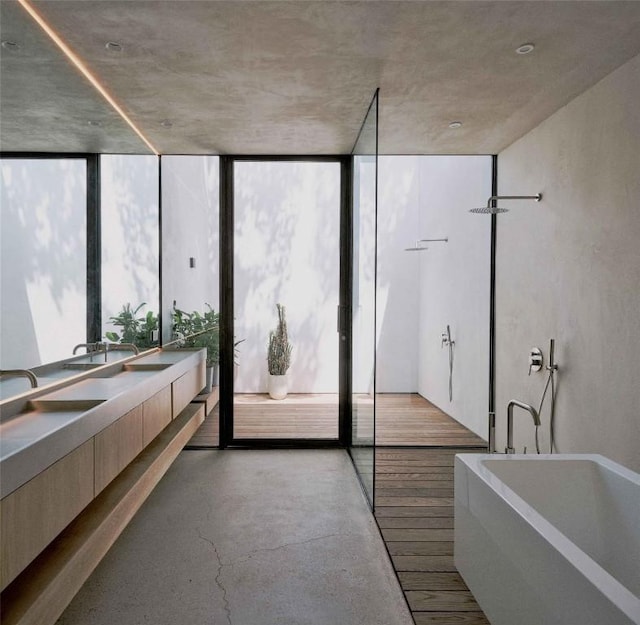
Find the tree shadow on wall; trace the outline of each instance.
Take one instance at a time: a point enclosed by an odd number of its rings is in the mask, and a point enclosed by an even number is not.
[[[265,391],[267,378],[266,355],[268,332],[276,323],[275,304],[279,302],[286,306],[290,338],[294,348],[291,376],[291,387],[296,392],[307,392],[317,380],[322,367],[319,356],[323,340],[338,341],[335,329],[335,307],[332,314],[333,330],[328,336],[326,320],[308,311],[308,306],[319,313],[325,307],[337,305],[339,273],[339,168],[322,170],[317,163],[265,162],[240,163],[236,170],[235,265],[236,335],[247,340],[242,347],[242,369],[238,390]],[[318,214],[319,208],[334,203],[336,216],[331,219]],[[337,391],[337,359],[335,391]],[[308,276],[306,283],[300,276]]]
[[[39,282],[48,290],[41,296],[50,298],[61,316],[65,311],[65,300],[73,293],[84,294],[86,289],[86,165],[83,159],[32,160],[28,159],[8,159],[2,163],[2,247],[3,283],[2,324],[12,324],[11,333],[20,336],[25,343],[19,348],[21,352],[29,353],[38,362],[29,362],[28,367],[41,364],[37,336],[53,332],[69,332],[73,339],[85,336],[84,326],[81,331],[71,322],[70,327],[54,328],[49,324],[46,329],[36,329],[30,302],[28,295],[29,286]]]

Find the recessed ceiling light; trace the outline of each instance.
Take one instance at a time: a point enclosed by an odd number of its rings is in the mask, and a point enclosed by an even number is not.
[[[5,50],[15,51],[19,49],[20,47],[18,43],[13,41],[8,40],[4,40],[1,44],[2,48],[7,49]]]
[[[524,55],[531,53],[534,49],[535,45],[531,43],[526,43],[521,45],[515,50],[517,54]]]
[[[457,129],[463,126],[462,122],[458,121],[453,121],[449,123],[449,128],[452,129]]]
[[[123,50],[123,46],[120,43],[112,41],[110,41],[105,44],[105,47],[108,51],[113,52],[120,52]]]
[[[169,119],[165,119],[160,122],[161,123],[159,124],[165,128],[170,128],[174,125],[173,124]]]

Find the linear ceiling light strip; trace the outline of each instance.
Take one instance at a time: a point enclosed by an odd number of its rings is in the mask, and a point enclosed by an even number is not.
[[[110,105],[132,129],[156,156],[159,152],[138,128],[108,92],[93,75],[78,56],[74,53],[60,37],[48,24],[44,19],[31,5],[27,0],[18,0],[23,7],[85,77],[104,98]]]

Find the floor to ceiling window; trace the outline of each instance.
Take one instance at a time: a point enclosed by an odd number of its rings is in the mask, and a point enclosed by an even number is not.
[[[158,160],[155,156],[121,155],[103,155],[100,159],[101,185],[101,264],[102,336],[116,343],[134,343],[139,350],[157,346],[159,340],[158,316],[159,310],[159,227]]]
[[[4,158],[0,161],[1,173],[1,198],[0,205],[1,255],[0,367],[4,369],[31,368],[70,356],[75,345],[86,340],[87,282],[86,264],[87,226],[87,161],[83,158],[52,158]],[[2,380],[2,395],[14,394],[17,385],[24,391],[30,386],[25,378]]]

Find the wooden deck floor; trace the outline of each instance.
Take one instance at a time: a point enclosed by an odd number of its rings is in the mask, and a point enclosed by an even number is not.
[[[416,625],[490,625],[455,567],[453,557],[453,525],[454,519],[453,496],[453,460],[455,453],[471,451],[469,447],[454,449],[377,449],[376,454],[376,517]]]
[[[234,398],[235,412],[234,416],[236,438],[315,438],[338,439],[338,396],[334,394],[290,394],[285,400],[275,401],[263,394],[236,394]],[[379,394],[377,398],[376,433],[376,443],[380,446],[483,446],[485,442],[418,394]],[[218,408],[208,417],[190,442],[190,446],[209,446],[214,447],[218,445]],[[358,400],[361,405],[373,401],[369,397],[363,396]]]

